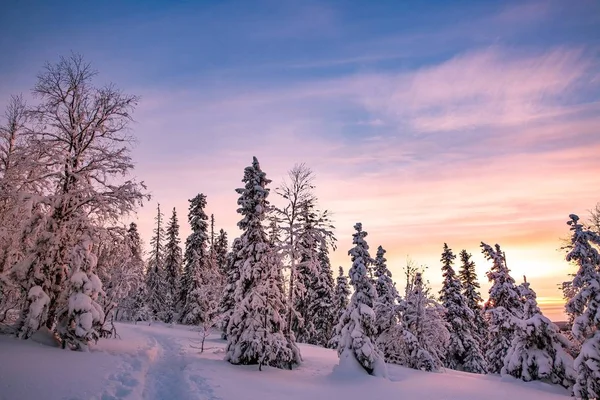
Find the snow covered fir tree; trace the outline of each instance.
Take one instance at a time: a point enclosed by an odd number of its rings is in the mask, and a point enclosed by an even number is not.
[[[445,317],[449,331],[450,338],[444,364],[449,368],[478,373],[486,373],[487,365],[479,346],[479,342],[474,334],[475,330],[475,315],[473,311],[468,305],[464,295],[462,285],[454,269],[453,264],[456,257],[445,242],[441,260],[444,280],[440,295],[440,301],[445,309]]]
[[[487,275],[492,284],[489,290],[489,297],[484,307],[488,317],[489,325],[488,342],[486,348],[486,359],[488,363],[488,373],[500,373],[504,365],[504,360],[514,337],[515,321],[522,318],[523,305],[514,280],[510,275],[510,272],[506,265],[505,255],[498,244],[492,247],[482,242],[481,247],[486,259],[491,260],[493,265]]]
[[[472,255],[463,249],[460,253],[460,258],[461,264],[459,272],[459,277],[462,287],[462,292],[467,302],[467,305],[473,313],[473,319],[474,329],[472,333],[477,340],[481,351],[484,351],[487,342],[488,326],[483,314],[482,305],[484,302],[480,292],[480,286],[475,268],[475,264],[471,259]]]
[[[165,308],[163,320],[168,323],[172,322],[176,313],[176,304],[179,294],[179,283],[182,266],[182,251],[180,246],[179,229],[179,225],[175,208],[173,208],[173,212],[165,233],[166,237],[166,241],[164,251],[164,297],[165,301],[164,306]]]
[[[340,359],[340,366],[358,363],[370,374],[377,376],[388,376],[383,355],[376,344],[377,334],[377,327],[375,323],[375,313],[373,309],[377,296],[376,290],[368,276],[367,269],[369,264],[373,262],[368,251],[369,247],[365,239],[367,232],[362,229],[362,223],[357,223],[354,227],[353,241],[354,247],[347,253],[351,256],[352,266],[349,271],[350,282],[354,288],[354,292],[346,309],[342,315],[335,330],[337,348]]]
[[[515,327],[515,335],[507,352],[501,374],[508,374],[525,381],[542,380],[568,387],[573,385],[574,379],[573,360],[565,348],[571,347],[569,341],[560,334],[557,326],[542,314],[537,304],[536,295],[529,283],[525,280],[518,288],[523,304],[522,319],[515,318],[513,323]]]
[[[449,333],[444,317],[445,310],[430,296],[429,291],[423,280],[422,272],[415,271],[411,279],[411,285],[404,302],[400,326],[397,330],[397,336],[401,344],[401,353],[395,355],[395,362],[414,369],[429,371],[437,371],[442,368],[447,346],[449,342]]]
[[[150,243],[151,248],[147,264],[148,264],[146,276],[146,287],[147,301],[153,320],[162,320],[166,319],[168,312],[166,299],[167,293],[167,287],[165,279],[164,264],[164,243],[165,237],[163,223],[163,215],[160,209],[160,203],[157,207],[157,213],[155,220],[156,225]]]
[[[258,364],[260,370],[264,365],[290,369],[302,362],[299,349],[289,336],[285,336],[285,318],[279,313],[283,308],[284,296],[278,284],[279,271],[281,267],[278,256],[269,241],[263,225],[269,207],[267,186],[270,182],[255,156],[251,166],[245,168],[243,180],[245,187],[235,190],[240,196],[238,200],[238,213],[243,217],[237,224],[243,233],[240,237],[241,244],[236,265],[239,271],[239,278],[236,284],[235,295],[235,305],[227,327],[227,337],[226,360],[233,364]]]
[[[578,269],[571,283],[573,295],[566,305],[566,310],[573,318],[572,332],[574,337],[582,343],[580,352],[574,363],[575,375],[574,396],[584,399],[591,399],[600,398],[600,255],[596,246],[600,246],[600,234],[584,227],[579,220],[578,215],[570,214],[568,223],[571,231],[570,250],[566,256],[566,260],[572,262]]]
[[[217,279],[217,266],[213,263],[214,258],[210,256],[209,247],[208,217],[204,210],[206,206],[206,195],[199,194],[189,201],[188,221],[191,228],[191,233],[185,241],[184,268],[180,284],[180,310],[179,319],[181,323],[197,325],[205,321],[214,319],[217,309],[218,296],[220,292],[220,279]]]

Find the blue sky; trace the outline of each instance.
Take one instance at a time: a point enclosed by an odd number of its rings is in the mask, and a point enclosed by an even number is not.
[[[408,255],[430,266],[432,284],[436,282],[439,255],[445,241],[458,252],[463,247],[476,254],[481,275],[489,267],[478,254],[480,240],[504,244],[517,276],[527,271],[530,282],[545,298],[557,300],[556,284],[569,270],[557,250],[559,237],[567,233],[564,222],[570,212],[585,214],[600,198],[600,156],[600,2],[594,1],[304,1],[103,1],[8,1],[4,3],[0,17],[0,107],[11,93],[29,92],[42,65],[72,51],[81,53],[99,70],[98,83],[114,82],[125,91],[141,95],[132,132],[139,140],[134,152],[137,176],[147,183],[154,199],[139,213],[138,222],[148,237],[157,200],[166,211],[175,206],[183,220],[187,210],[187,199],[203,191],[219,225],[236,236],[235,187],[255,154],[275,184],[295,162],[307,162],[317,173],[317,189],[322,205],[335,213],[341,249],[334,254],[334,264],[346,265],[352,225],[361,220],[374,243],[386,246],[393,271],[398,274]]]

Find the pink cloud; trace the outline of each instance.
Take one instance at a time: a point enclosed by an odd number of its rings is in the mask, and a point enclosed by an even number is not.
[[[558,101],[570,89],[586,77],[589,64],[577,50],[559,49],[541,55],[518,57],[496,48],[491,48],[458,56],[441,64],[397,76],[395,80],[389,80],[379,91],[365,97],[365,106],[375,114],[382,114],[390,118],[405,121],[418,131],[447,131],[469,129],[475,127],[522,124],[563,111]]]

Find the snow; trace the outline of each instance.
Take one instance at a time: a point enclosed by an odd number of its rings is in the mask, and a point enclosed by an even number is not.
[[[23,399],[39,399],[42,393],[45,400],[62,399],[110,400],[123,399],[169,399],[234,400],[243,399],[278,400],[282,399],[297,400],[365,399],[474,400],[524,399],[533,400],[569,399],[569,392],[561,387],[540,382],[522,382],[513,378],[494,375],[479,375],[448,370],[436,374],[413,370],[395,365],[388,365],[389,379],[370,376],[350,356],[340,367],[336,351],[309,345],[299,345],[304,362],[292,371],[266,367],[260,373],[257,366],[235,366],[223,361],[226,343],[217,331],[207,339],[204,354],[199,351],[200,333],[189,327],[158,324],[128,324],[116,323],[120,339],[102,339],[86,353],[63,350],[56,347],[50,334],[40,331],[28,342],[0,335],[0,400]]]

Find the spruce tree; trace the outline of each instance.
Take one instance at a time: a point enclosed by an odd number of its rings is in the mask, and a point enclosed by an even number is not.
[[[459,276],[462,286],[462,292],[466,299],[467,305],[473,313],[473,320],[474,328],[473,335],[478,341],[480,350],[484,352],[487,341],[488,327],[482,309],[483,299],[480,293],[480,285],[477,278],[477,274],[475,268],[475,264],[471,259],[471,254],[464,249],[460,252],[461,268],[460,266]]]
[[[410,289],[402,306],[402,311],[401,323],[394,331],[399,344],[392,348],[399,352],[393,355],[390,361],[410,368],[427,371],[438,371],[443,365],[443,359],[449,339],[449,334],[444,317],[444,309],[429,296],[429,290],[425,285],[422,278],[422,273],[413,269],[410,273],[414,275],[410,282]]]
[[[70,287],[67,305],[58,314],[59,321],[57,330],[61,338],[63,349],[67,344],[75,350],[87,350],[88,341],[95,341],[99,339],[104,319],[104,312],[97,300],[102,291],[102,283],[94,271],[97,259],[91,251],[93,243],[87,234],[80,238],[78,245],[74,250],[71,259],[71,268],[73,272],[69,281]]]
[[[484,307],[488,317],[489,325],[489,339],[486,349],[486,359],[488,363],[488,373],[500,373],[504,364],[504,360],[514,335],[514,320],[522,317],[522,305],[518,291],[506,265],[505,256],[497,243],[494,248],[482,242],[481,247],[486,259],[493,261],[493,265],[487,275],[492,284],[489,290],[489,298]]]
[[[146,276],[146,291],[148,296],[147,301],[153,320],[163,320],[165,313],[165,290],[164,267],[164,244],[163,215],[160,209],[160,203],[157,206],[157,214],[155,218],[156,224],[150,243],[151,248],[148,260],[148,270]]]
[[[166,230],[166,240],[164,262],[164,275],[165,280],[164,284],[165,290],[164,296],[165,302],[165,310],[164,321],[168,323],[172,322],[176,311],[175,308],[179,293],[179,282],[181,273],[182,261],[182,251],[180,246],[179,227],[177,216],[175,207]]]
[[[307,202],[303,204],[299,220],[302,227],[298,239],[298,249],[299,261],[296,268],[294,291],[292,309],[293,309],[292,330],[297,340],[304,343],[309,343],[311,338],[315,333],[315,326],[311,322],[312,317],[309,313],[309,308],[310,298],[314,296],[312,285],[319,273],[318,247],[321,239],[316,226],[316,217],[312,203]]]
[[[271,182],[261,168],[255,156],[252,165],[245,168],[243,181],[246,187],[235,190],[240,196],[238,200],[238,212],[243,218],[238,222],[238,226],[243,233],[240,238],[241,242],[237,265],[240,277],[236,286],[235,299],[235,306],[228,325],[227,337],[226,360],[233,364],[258,364],[260,369],[265,365],[281,368],[291,368],[300,363],[301,359],[298,348],[291,338],[284,335],[285,320],[280,311],[283,307],[284,293],[280,292],[279,284],[280,258],[269,241],[263,225],[269,206],[267,199],[270,190],[265,187]]]
[[[340,364],[350,362],[353,357],[370,375],[387,376],[386,368],[383,355],[376,345],[377,329],[375,322],[375,314],[373,310],[377,295],[375,288],[367,274],[367,267],[372,261],[368,251],[369,247],[365,239],[367,232],[363,231],[361,222],[354,225],[356,231],[353,235],[353,241],[354,247],[347,253],[351,256],[352,264],[349,273],[351,283],[355,289],[348,306],[336,327],[336,332]]]
[[[446,311],[445,315],[450,335],[450,340],[445,359],[445,364],[448,368],[462,370],[475,373],[486,373],[487,365],[478,343],[473,334],[474,328],[474,314],[467,304],[467,300],[462,293],[462,285],[453,268],[453,264],[456,257],[445,242],[441,260],[444,280],[440,295],[440,300]]]
[[[574,362],[574,366],[576,373],[576,380],[573,390],[574,397],[585,399],[591,399],[600,398],[600,254],[595,246],[600,245],[600,234],[583,227],[577,215],[570,214],[568,224],[572,233],[570,242],[571,248],[565,259],[579,267],[571,283],[573,295],[566,305],[566,312],[573,316],[572,332],[574,337],[583,343],[581,350]]]
[[[398,323],[398,310],[397,303],[399,295],[392,279],[392,275],[387,266],[387,261],[384,256],[386,252],[381,245],[377,250],[376,257],[374,261],[374,275],[376,282],[375,286],[377,294],[377,298],[374,309],[376,317],[375,322],[377,329],[377,334],[380,335]]]
[[[131,222],[126,235],[125,242],[128,255],[128,261],[130,265],[129,269],[132,275],[132,280],[131,285],[125,299],[119,306],[119,312],[116,317],[117,320],[127,320],[132,321],[134,315],[146,315],[145,320],[149,320],[149,312],[146,303],[147,296],[145,288],[145,263],[143,260],[143,254],[142,243],[136,222]],[[143,305],[145,309],[141,314],[136,311]]]
[[[220,326],[222,333],[221,335],[223,339],[227,339],[228,325],[235,306],[235,293],[238,281],[240,277],[238,261],[238,255],[242,249],[242,243],[240,238],[236,238],[233,243],[231,252],[227,255],[226,280],[224,289],[220,300],[219,311],[221,315],[221,322]]]
[[[310,326],[309,330],[312,334],[308,339],[308,343],[325,347],[328,343],[337,320],[334,307],[334,289],[333,276],[329,258],[327,245],[322,243],[319,250],[318,255],[319,267],[318,274],[314,276],[310,288],[308,299],[308,319]]]
[[[181,278],[180,291],[180,309],[179,322],[186,324],[198,325],[202,321],[203,313],[210,309],[208,302],[213,301],[207,297],[209,293],[201,293],[203,286],[214,284],[211,268],[208,245],[209,245],[208,218],[204,210],[206,206],[206,195],[199,194],[189,201],[188,221],[191,228],[191,233],[186,240],[184,259],[184,270]]]
[[[339,265],[339,271],[335,286],[333,298],[334,329],[331,334],[328,347],[337,349],[339,337],[337,337],[335,329],[341,318],[348,306],[351,293],[347,277],[344,273],[343,268]]]
[[[215,242],[216,263],[220,274],[226,280],[227,271],[228,243],[227,233],[221,228]]]
[[[501,374],[508,374],[525,381],[542,380],[561,385],[568,388],[572,386],[575,378],[575,373],[573,369],[573,360],[564,347],[568,342],[559,332],[558,327],[542,314],[537,304],[535,292],[530,288],[530,284],[525,280],[518,288],[523,304],[523,310],[522,319],[514,319],[515,335],[507,352]]]
[[[377,298],[374,309],[375,313],[375,322],[377,329],[377,344],[387,361],[391,360],[397,351],[396,346],[397,339],[394,331],[399,323],[399,295],[392,279],[392,275],[387,266],[387,261],[384,256],[386,252],[381,245],[377,250],[374,266],[375,285],[377,294]]]

